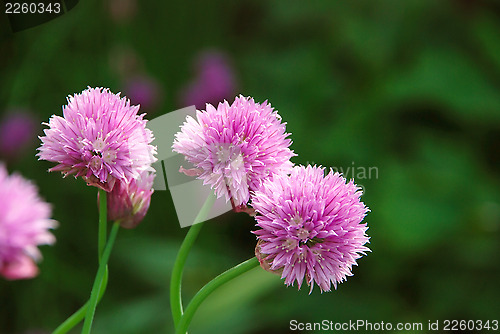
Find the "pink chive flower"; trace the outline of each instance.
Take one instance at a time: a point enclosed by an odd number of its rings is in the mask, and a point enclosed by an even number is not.
[[[370,250],[364,246],[370,240],[365,233],[368,228],[362,221],[369,210],[360,200],[361,190],[351,181],[346,184],[346,179],[339,174],[331,171],[324,177],[324,167],[298,166],[293,168],[290,175],[279,175],[270,180],[265,181],[260,189],[256,191],[252,201],[252,206],[258,214],[256,218],[259,229],[255,232],[259,241],[256,248],[256,254],[264,269],[280,274],[285,280],[285,284],[289,286],[297,282],[299,290],[304,279],[312,291],[315,282],[322,291],[330,291],[332,282],[334,287],[352,275],[351,270],[353,265],[357,265],[356,260]]]
[[[143,220],[149,208],[152,195],[154,191],[152,188],[155,174],[150,172],[143,172],[137,180],[133,179],[128,182],[121,181],[116,183],[112,191],[108,193],[107,200],[108,216],[108,220],[113,221],[120,220],[121,227],[128,228],[134,228]]]
[[[13,110],[12,112],[4,117],[0,120],[0,156],[1,156],[7,159],[14,159],[18,157],[27,149],[32,145],[34,145],[36,137],[36,125],[37,123],[33,115],[27,112],[20,110]]]
[[[289,134],[285,132],[285,123],[281,123],[281,118],[267,101],[261,104],[254,102],[253,98],[238,96],[231,105],[226,101],[219,104],[217,108],[207,103],[206,111],[197,111],[196,119],[188,116],[180,131],[175,136],[173,151],[184,155],[186,160],[193,164],[195,168],[191,170],[180,169],[188,175],[196,175],[214,189],[218,198],[225,196],[226,201],[231,200],[233,205],[246,205],[250,197],[250,191],[256,190],[263,180],[277,173],[287,172],[291,170],[292,164],[290,158],[296,155],[289,148],[292,142],[286,138]]]
[[[144,114],[138,116],[139,106],[130,106],[130,101],[124,97],[120,98],[120,94],[113,94],[107,89],[90,87],[79,94],[68,97],[68,104],[63,107],[63,117],[53,115],[48,122],[49,129],[44,130],[45,136],[40,137],[42,144],[38,152],[39,159],[59,163],[48,171],[60,171],[66,176],[74,173],[75,178],[81,176],[90,185],[94,185],[108,192],[112,190],[115,181],[126,181],[134,178],[138,178],[141,172],[152,170],[151,164],[155,161],[156,148],[150,144],[153,140],[153,134],[146,126]]]
[[[233,69],[228,59],[223,53],[215,51],[206,51],[201,53],[196,62],[196,76],[192,82],[188,84],[181,94],[181,103],[184,105],[195,105],[197,109],[202,109],[207,102],[214,105],[235,95],[236,89],[236,82]]]
[[[51,206],[39,198],[37,187],[17,174],[9,176],[5,167],[0,164],[0,275],[10,280],[34,278],[39,272],[35,262],[41,259],[41,254],[37,246],[45,244],[54,244],[55,238],[48,230],[56,226],[56,222],[50,219],[51,213]]]

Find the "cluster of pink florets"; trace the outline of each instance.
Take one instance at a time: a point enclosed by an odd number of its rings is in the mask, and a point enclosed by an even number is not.
[[[253,196],[252,206],[260,214],[256,217],[258,229],[255,233],[260,241],[256,249],[256,255],[268,271],[280,271],[287,285],[292,285],[296,281],[300,289],[304,279],[312,289],[315,282],[322,291],[330,291],[332,283],[334,287],[347,277],[352,275],[351,270],[357,259],[370,250],[364,246],[369,240],[365,233],[367,229],[366,223],[361,223],[368,211],[367,207],[360,201],[361,191],[351,180],[348,184],[340,174],[331,171],[325,176],[325,168],[313,166],[296,166],[289,175],[280,175],[271,180],[266,180],[263,185]]]
[[[288,148],[292,143],[278,113],[266,102],[259,104],[252,99],[240,96],[230,105],[226,100],[216,108],[208,103],[205,111],[197,111],[196,119],[189,116],[177,134],[173,146],[174,151],[184,155],[189,162],[199,170],[199,178],[214,189],[218,197],[225,196],[226,200],[232,199],[235,205],[246,204],[250,198],[250,192],[257,190],[263,180],[277,174],[289,172],[293,166],[289,159],[296,154]]]
[[[40,138],[42,142],[38,155],[40,159],[58,163],[49,171],[59,171],[66,175],[81,176],[89,185],[93,185],[111,192],[116,181],[128,182],[133,179],[137,179],[143,171],[152,171],[151,165],[155,160],[156,148],[150,144],[154,139],[151,131],[147,129],[144,114],[138,116],[139,106],[131,106],[129,100],[102,88],[89,88],[81,93],[68,97],[68,104],[63,107],[63,117],[54,114],[50,119],[44,136]]]

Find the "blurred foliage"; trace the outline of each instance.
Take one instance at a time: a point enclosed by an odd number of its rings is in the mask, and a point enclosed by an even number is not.
[[[235,280],[212,295],[193,320],[191,333],[289,333],[289,320],[312,322],[326,319],[336,322],[363,319],[374,322],[423,322],[448,319],[497,319],[500,306],[500,77],[500,4],[492,0],[324,1],[294,2],[282,0],[270,1],[137,1],[126,18],[116,19],[109,12],[122,2],[82,0],[73,10],[52,22],[8,36],[1,42],[0,113],[16,107],[32,109],[42,121],[60,112],[66,96],[90,86],[105,86],[118,93],[130,74],[145,73],[162,84],[162,103],[150,119],[181,107],[178,102],[179,93],[193,75],[192,62],[203,49],[218,49],[231,56],[242,94],[268,100],[278,109],[292,135],[296,163],[314,163],[341,169],[365,188],[364,201],[372,210],[367,217],[372,252],[360,260],[351,277],[330,294],[286,288],[278,278],[258,268]],[[52,330],[87,299],[97,267],[96,241],[97,227],[96,190],[77,180],[46,172],[51,164],[37,161],[34,148],[17,161],[7,163],[10,171],[16,170],[36,182],[43,197],[54,205],[53,217],[60,222],[55,247],[42,247],[41,276],[29,281],[0,281],[0,334],[22,333],[32,329]],[[120,231],[110,263],[110,280],[107,293],[97,310],[94,333],[123,334],[172,332],[168,296],[169,272],[185,231],[179,228],[169,191],[156,191],[147,218],[137,229]],[[243,214],[228,213],[206,224],[190,256],[184,276],[184,295],[187,301],[203,284],[222,271],[254,255],[253,219]]]

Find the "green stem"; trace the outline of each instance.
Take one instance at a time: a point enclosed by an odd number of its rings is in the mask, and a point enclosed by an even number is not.
[[[82,321],[86,314],[89,303],[88,300],[82,307],[73,314],[53,331],[52,334],[64,334],[68,332],[79,323]],[[99,292],[98,303],[102,298],[107,287],[108,277],[108,270],[106,270],[102,283],[100,286]]]
[[[176,327],[182,316],[183,312],[181,288],[182,275],[185,263],[190,250],[196,239],[203,225],[202,221],[207,217],[208,213],[212,207],[215,200],[213,193],[206,200],[200,211],[194,220],[195,224],[191,226],[182,243],[175,261],[171,276],[170,285],[170,302],[172,315],[175,327]]]
[[[116,236],[120,226],[120,222],[118,221],[113,224],[109,239],[104,250],[92,289],[90,297],[88,304],[87,311],[85,315],[85,320],[83,325],[82,334],[90,334],[92,324],[95,312],[96,307],[98,302],[99,292],[101,288],[105,274],[107,270],[107,265]]]
[[[107,194],[104,190],[100,189],[98,190],[99,206],[98,240],[98,259],[100,264],[107,241]],[[62,334],[66,333],[82,321],[87,313],[90,301],[87,301],[83,306],[74,313],[54,330],[52,334]],[[106,266],[104,276],[99,284],[97,303],[101,300],[107,287],[108,277],[108,270]]]
[[[99,261],[101,260],[106,243],[107,239],[107,194],[105,190],[99,189],[99,219],[98,242],[98,257]]]
[[[176,334],[185,334],[194,315],[198,308],[209,295],[219,287],[238,276],[258,266],[259,264],[258,259],[254,257],[228,270],[216,277],[199,290],[188,305],[185,312],[180,321],[176,330]]]

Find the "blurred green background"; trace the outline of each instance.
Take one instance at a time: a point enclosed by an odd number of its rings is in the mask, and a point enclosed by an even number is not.
[[[289,320],[304,322],[323,321],[422,322],[426,331],[428,320],[500,320],[500,2],[484,0],[330,1],[182,1],[82,0],[73,10],[51,22],[13,34],[4,34],[0,56],[0,117],[16,107],[30,110],[36,115],[38,136],[44,132],[40,123],[61,112],[66,97],[90,86],[107,86],[114,92],[123,91],[128,78],[139,74],[157,82],[157,103],[147,111],[149,119],[185,106],[179,97],[196,75],[193,64],[206,49],[226,54],[238,85],[235,92],[270,102],[279,111],[292,135],[296,163],[313,163],[344,170],[366,189],[362,199],[372,209],[367,218],[372,252],[359,260],[353,276],[331,293],[287,288],[279,278],[258,268],[229,283],[210,297],[194,318],[189,334],[220,333],[290,333]],[[34,157],[39,141],[35,137],[31,146],[17,159],[5,161],[10,172],[17,171],[36,182],[43,197],[54,206],[53,218],[60,222],[55,246],[41,246],[44,257],[38,278],[26,281],[0,281],[0,334],[49,332],[87,300],[97,267],[97,227],[96,188],[87,187],[84,182],[46,171],[53,165]],[[120,230],[111,259],[108,291],[97,310],[94,333],[172,333],[168,294],[169,278],[175,255],[187,229],[180,229],[168,190],[155,192],[147,218],[134,230]],[[207,281],[222,271],[254,255],[254,222],[245,214],[228,213],[206,224],[190,255],[184,275],[184,295],[187,300]]]

